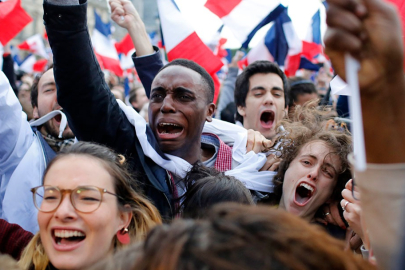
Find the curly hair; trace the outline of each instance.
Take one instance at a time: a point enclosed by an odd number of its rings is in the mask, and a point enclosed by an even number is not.
[[[275,186],[274,196],[272,199],[272,203],[277,203],[281,200],[284,176],[291,163],[297,156],[301,149],[306,145],[313,142],[318,141],[324,142],[331,150],[329,154],[337,155],[341,163],[338,173],[337,183],[333,191],[331,200],[338,201],[342,200],[341,193],[346,183],[351,177],[351,175],[348,158],[348,154],[352,152],[352,141],[350,132],[346,129],[330,121],[332,115],[328,108],[317,108],[313,105],[319,102],[317,100],[307,103],[303,106],[298,106],[292,119],[284,120],[279,124],[286,130],[276,139],[280,142],[279,154],[282,159],[277,174],[274,178]]]

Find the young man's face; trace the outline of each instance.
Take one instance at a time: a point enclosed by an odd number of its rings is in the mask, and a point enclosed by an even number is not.
[[[56,110],[60,110],[61,108],[57,101],[57,93],[55,81],[53,71],[53,69],[50,69],[43,74],[40,79],[38,83],[38,89],[37,104],[38,106],[33,108],[33,115],[35,119],[40,118],[45,115],[52,111]],[[49,134],[57,138],[59,134],[59,128],[61,120],[61,116],[57,115],[44,124],[41,129],[41,132]],[[68,125],[63,133],[63,138],[74,138],[73,133]]]
[[[205,121],[210,121],[215,108],[215,104],[207,102],[207,87],[203,82],[200,74],[186,67],[174,65],[166,68],[160,72],[153,80],[149,106],[149,124],[152,129],[161,149],[167,153],[181,157],[186,160],[193,163],[199,158],[200,140],[201,134]]]
[[[266,138],[271,139],[275,136],[276,132],[275,128],[278,123],[286,114],[284,90],[283,82],[280,76],[274,73],[257,73],[249,78],[249,90],[247,94],[245,102],[246,106],[245,107],[241,106],[238,107],[238,112],[243,118],[243,123],[245,128],[255,130],[261,132]]]

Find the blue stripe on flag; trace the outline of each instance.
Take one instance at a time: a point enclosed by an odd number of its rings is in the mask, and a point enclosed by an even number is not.
[[[247,49],[250,42],[253,37],[259,29],[278,18],[286,9],[287,8],[280,4],[263,19],[252,31],[248,36],[245,42],[242,44],[241,49]]]
[[[96,29],[102,34],[107,37],[111,35],[111,23],[104,23],[101,18],[97,13],[95,9],[94,8],[95,24],[95,29]]]
[[[317,44],[321,44],[321,37],[320,20],[321,22],[320,15],[320,11],[318,8],[318,11],[313,15],[312,20],[312,32],[313,42]]]
[[[289,48],[287,40],[284,33],[283,24],[291,21],[287,13],[287,9],[284,9],[281,15],[275,20],[274,25],[270,28],[265,37],[264,43],[273,57],[275,62],[280,66],[284,66],[284,63],[288,53]]]
[[[313,63],[305,57],[301,56],[300,65],[299,64],[299,69],[303,69],[315,71],[319,71],[320,68],[321,67]]]

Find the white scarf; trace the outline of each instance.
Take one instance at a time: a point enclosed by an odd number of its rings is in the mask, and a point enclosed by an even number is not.
[[[242,182],[249,189],[264,192],[273,192],[274,187],[273,178],[276,172],[266,171],[259,172],[260,168],[266,163],[266,155],[262,153],[256,154],[252,151],[246,154],[247,130],[243,128],[230,123],[215,119],[211,122],[206,122],[203,132],[215,134],[223,141],[227,144],[233,146],[232,151],[233,169],[224,173],[227,175],[233,176]],[[162,153],[151,130],[147,130],[147,124],[144,118],[139,115],[132,107],[125,105],[122,101],[117,100],[119,106],[135,129],[136,134],[145,155],[152,159],[154,162],[163,168],[183,178],[184,178],[187,172],[191,169],[192,165],[180,157]]]

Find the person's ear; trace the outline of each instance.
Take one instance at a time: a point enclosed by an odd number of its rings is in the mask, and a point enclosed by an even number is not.
[[[120,218],[119,227],[117,231],[128,228],[132,219],[133,213],[131,210],[130,206],[127,204],[123,207],[127,210],[125,211],[120,211],[119,218]]]
[[[245,112],[246,107],[240,106],[239,107],[238,105],[237,110],[240,116],[241,115],[243,117],[247,116],[246,115],[246,110]]]
[[[33,108],[33,118],[35,119],[39,119],[38,107],[36,106],[34,107]]]
[[[210,122],[212,121],[212,117],[216,109],[216,105],[213,103],[209,103],[211,104],[208,104],[207,108],[207,112],[206,121]]]
[[[289,107],[288,104],[284,110],[284,117],[282,118],[288,118],[288,113]]]

